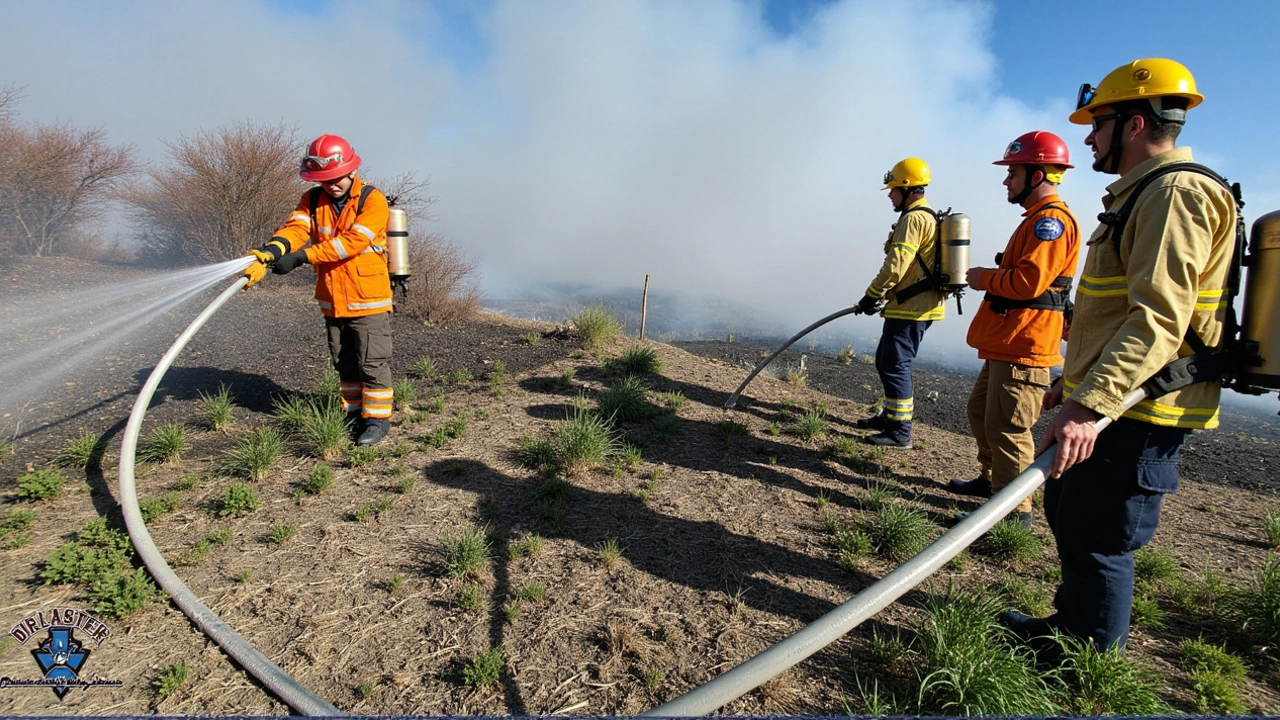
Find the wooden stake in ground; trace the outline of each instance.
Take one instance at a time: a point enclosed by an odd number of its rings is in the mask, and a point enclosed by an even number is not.
[[[645,335],[645,330],[647,310],[647,299],[650,276],[646,274],[642,298],[642,309],[639,336],[639,339],[643,340]]]

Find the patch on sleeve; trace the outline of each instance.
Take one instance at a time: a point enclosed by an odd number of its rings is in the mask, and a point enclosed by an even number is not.
[[[1064,231],[1064,225],[1060,220],[1049,217],[1038,220],[1035,224],[1033,230],[1036,237],[1042,241],[1051,241],[1060,237]]]

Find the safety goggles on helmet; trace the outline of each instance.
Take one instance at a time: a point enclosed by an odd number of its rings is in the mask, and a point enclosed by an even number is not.
[[[885,171],[883,178],[883,184],[888,185],[893,184],[894,178],[892,171]]]
[[[1084,83],[1080,87],[1078,92],[1076,109],[1078,110],[1086,106],[1093,101],[1096,96],[1097,90],[1088,83]]]
[[[309,155],[303,157],[303,165],[307,170],[314,171],[324,170],[330,163],[337,163],[341,164],[343,161],[343,156],[340,152],[326,157],[322,157]]]

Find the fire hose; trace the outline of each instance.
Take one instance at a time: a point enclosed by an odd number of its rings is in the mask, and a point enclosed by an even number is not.
[[[755,377],[776,358],[796,342],[817,328],[846,315],[859,313],[859,307],[855,306],[835,312],[815,322],[795,335],[770,355],[760,362],[727,400],[724,408],[734,408],[740,394]]]
[[[305,716],[344,716],[337,708],[311,693],[249,643],[202,602],[171,569],[152,539],[139,509],[135,476],[135,453],[143,419],[155,391],[164,375],[194,334],[233,296],[245,286],[248,278],[240,278],[208,305],[176,340],[154,368],[135,401],[124,432],[119,467],[120,504],[128,532],[137,554],[159,585],[192,621],[238,663],[255,677],[272,693],[295,711]]]
[[[1043,483],[1056,457],[1057,445],[1053,444],[1026,469],[979,508],[942,535],[925,549],[844,603],[797,632],[702,686],[646,712],[641,716],[699,716],[709,714],[756,688],[834,642],[912,589],[983,535]],[[1127,411],[1147,396],[1142,388],[1130,392],[1122,404],[1120,412]],[[1110,418],[1104,417],[1094,423],[1095,430],[1101,431],[1111,423]],[[833,315],[812,327],[839,316]]]

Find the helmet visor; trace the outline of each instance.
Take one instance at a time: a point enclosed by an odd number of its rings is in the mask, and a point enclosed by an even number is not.
[[[1093,87],[1090,84],[1086,83],[1081,85],[1078,92],[1076,109],[1078,110],[1087,106],[1096,97],[1097,89]]]
[[[325,157],[314,156],[310,155],[304,156],[302,163],[305,169],[311,171],[317,171],[325,169],[330,163],[337,163],[341,164],[343,161],[343,157],[341,153],[338,153]]]

